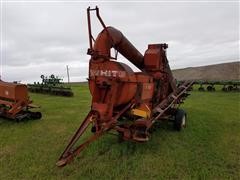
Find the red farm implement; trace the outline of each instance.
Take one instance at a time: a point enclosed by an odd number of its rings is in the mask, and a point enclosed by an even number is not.
[[[24,119],[40,119],[42,115],[41,114],[40,112],[33,112],[29,111],[29,109],[38,107],[34,105],[33,105],[31,100],[29,99],[27,86],[23,84],[11,83],[0,81],[0,117],[4,117],[10,119],[17,120],[15,121],[20,121]]]
[[[73,158],[81,152],[87,145],[101,136],[105,133],[111,130],[115,131],[125,140],[144,142],[149,140],[149,131],[155,122],[164,120],[173,119],[174,129],[181,130],[185,125],[186,113],[178,107],[189,94],[188,93],[193,83],[192,81],[186,81],[177,86],[170,69],[166,55],[167,44],[149,44],[144,56],[136,49],[120,31],[112,27],[106,27],[99,14],[99,10],[97,7],[93,9],[87,8],[90,49],[88,49],[88,54],[91,56],[89,64],[89,87],[92,97],[92,103],[90,111],[62,154],[57,163],[58,166],[63,166],[70,162]],[[103,27],[103,29],[94,41],[91,30],[91,23],[90,12],[95,11],[98,19]],[[134,72],[128,65],[116,61],[117,57],[117,51],[121,54],[128,60],[138,68],[142,72]],[[89,126],[91,125],[92,136],[87,139],[81,146],[74,147],[81,136]],[[114,48],[116,52],[115,57],[111,57],[111,48]]]

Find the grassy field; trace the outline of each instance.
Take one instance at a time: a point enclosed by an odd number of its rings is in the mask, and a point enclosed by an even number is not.
[[[45,95],[30,94],[35,103],[42,106],[43,120],[29,121],[18,123],[0,119],[0,180],[13,179],[240,179],[240,93],[226,93],[218,91],[214,93],[193,91],[191,95],[182,106],[188,112],[188,121],[187,128],[181,132],[176,132],[172,130],[171,124],[162,124],[158,130],[153,133],[149,142],[143,144],[128,142],[118,143],[117,137],[107,134],[84,150],[79,157],[74,160],[71,164],[63,168],[58,168],[54,165],[67,144],[69,139],[78,127],[88,112],[91,98],[88,89],[86,85],[72,87],[76,96],[73,98],[58,97]],[[84,136],[85,138],[90,132]]]

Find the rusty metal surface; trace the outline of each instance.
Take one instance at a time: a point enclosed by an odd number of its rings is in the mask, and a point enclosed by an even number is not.
[[[8,83],[6,82],[0,81],[0,97],[5,98],[6,98],[13,101],[16,100],[27,101],[28,98],[27,87],[26,85],[12,83]]]
[[[144,58],[142,54],[136,49],[120,31],[112,27],[106,27],[98,36],[94,45],[93,51],[95,53],[93,57],[94,59],[98,60],[102,59],[98,57],[105,57],[105,59],[109,59],[110,55],[110,50],[112,47],[114,48],[127,59],[137,67],[140,69],[142,69],[143,62]]]
[[[0,116],[19,121],[25,118],[30,118],[37,119],[41,118],[41,113],[39,112],[32,112],[28,110],[31,108],[35,108],[38,106],[33,105],[31,100],[29,99],[27,86],[23,84],[10,83],[6,82],[0,81]]]
[[[166,55],[167,44],[150,44],[144,55],[144,56],[125,38],[121,32],[112,27],[106,27],[99,14],[99,8],[88,8],[87,12],[88,16],[89,36],[90,47],[88,53],[91,57],[89,64],[89,87],[92,97],[92,103],[90,112],[79,128],[58,160],[57,165],[62,167],[67,164],[87,146],[91,142],[110,130],[115,130],[124,140],[144,142],[149,140],[149,130],[156,121],[160,121],[174,115],[178,107],[189,94],[188,93],[193,83],[192,81],[184,82],[177,88],[176,81],[173,77]],[[91,30],[90,11],[96,11],[97,16],[103,27],[103,31],[98,35],[97,40],[93,42],[93,38]],[[139,68],[143,72],[135,72],[127,65],[113,60],[110,53],[111,48],[113,48],[124,56],[128,60]],[[74,146],[81,136],[87,130],[87,126],[91,126],[92,136],[79,146],[74,149]]]

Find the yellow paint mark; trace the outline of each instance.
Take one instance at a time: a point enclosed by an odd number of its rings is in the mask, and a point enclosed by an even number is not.
[[[131,112],[131,114],[136,115],[141,117],[146,118],[150,117],[150,111],[146,111],[138,109],[132,109]]]

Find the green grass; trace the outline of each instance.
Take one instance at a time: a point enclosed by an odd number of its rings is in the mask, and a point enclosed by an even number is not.
[[[78,86],[74,85],[73,89],[75,94],[75,98],[69,98],[35,94],[30,94],[36,105],[41,105],[41,111],[43,114],[43,120],[29,121],[18,123],[0,119],[0,180],[11,179],[240,179],[240,93],[226,93],[219,91],[214,93],[193,91],[191,96],[186,100],[182,107],[188,112],[188,121],[187,128],[181,132],[176,132],[172,130],[171,124],[164,123],[153,133],[149,142],[145,143],[136,143],[128,142],[118,143],[117,137],[108,134],[104,136],[97,141],[88,146],[71,164],[63,168],[58,168],[54,165],[67,144],[69,139],[78,127],[90,109],[91,98],[87,86],[85,85]],[[83,138],[89,136],[90,132],[83,136]]]

